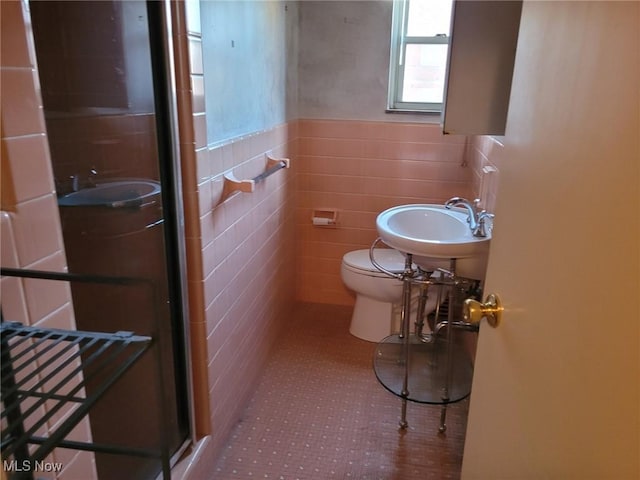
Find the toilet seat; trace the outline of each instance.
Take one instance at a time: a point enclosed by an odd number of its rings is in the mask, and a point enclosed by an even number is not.
[[[364,249],[348,252],[343,257],[343,265],[350,270],[358,274],[376,277],[387,278],[391,278],[387,275],[379,271],[371,262],[369,255],[369,250]],[[396,273],[403,273],[405,265],[405,256],[397,250],[382,248],[378,248],[374,250],[374,257],[377,263],[387,270]]]

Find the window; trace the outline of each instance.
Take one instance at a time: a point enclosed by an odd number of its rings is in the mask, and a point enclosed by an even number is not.
[[[391,51],[388,108],[393,111],[439,112],[442,108],[450,31],[452,0],[394,0]]]

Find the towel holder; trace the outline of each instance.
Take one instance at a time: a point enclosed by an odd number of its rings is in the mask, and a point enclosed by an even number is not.
[[[255,184],[265,179],[269,176],[281,169],[290,167],[290,160],[287,158],[275,158],[267,154],[267,161],[265,171],[251,179],[247,179],[239,180],[234,176],[232,172],[224,175],[223,198],[227,198],[235,192],[239,192],[252,193],[255,188]]]

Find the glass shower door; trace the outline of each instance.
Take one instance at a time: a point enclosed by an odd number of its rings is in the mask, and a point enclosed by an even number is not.
[[[154,64],[158,40],[152,38],[164,29],[157,22],[161,2],[127,1],[94,1],[90,2],[32,1],[30,6],[53,171],[55,178],[69,272],[100,277],[132,278],[137,281],[126,285],[78,284],[71,285],[77,330],[106,332],[127,331],[154,337],[154,346],[119,383],[110,389],[89,416],[95,444],[119,444],[142,450],[156,448],[163,438],[168,441],[171,452],[176,452],[188,437],[188,418],[186,374],[175,212],[172,196],[171,136],[160,96],[167,94],[158,88],[163,74]],[[104,452],[95,454],[99,479],[154,478],[161,469],[157,459],[116,455]],[[158,419],[164,419],[168,428],[161,427]]]

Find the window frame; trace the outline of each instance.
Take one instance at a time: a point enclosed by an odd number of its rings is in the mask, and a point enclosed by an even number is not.
[[[391,44],[389,74],[389,84],[387,110],[389,112],[428,113],[441,114],[444,102],[435,103],[423,102],[406,102],[401,100],[405,66],[403,61],[406,54],[406,46],[413,44],[450,44],[450,35],[443,34],[435,36],[408,36],[404,34],[407,30],[409,15],[409,4],[411,0],[393,0],[393,7],[391,37]]]

